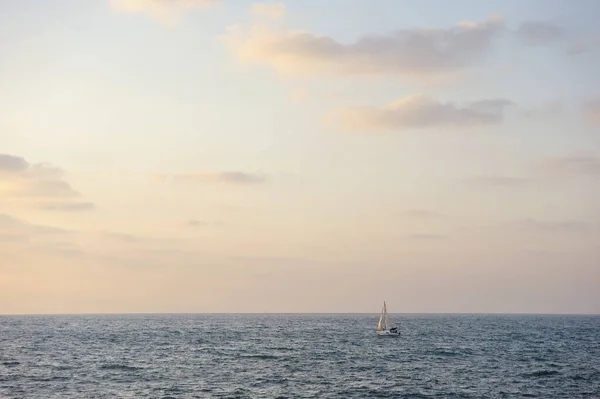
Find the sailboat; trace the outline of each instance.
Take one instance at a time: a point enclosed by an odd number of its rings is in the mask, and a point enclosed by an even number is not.
[[[379,321],[376,332],[378,336],[399,336],[400,334],[397,328],[391,321],[389,318],[385,301],[381,313]]]

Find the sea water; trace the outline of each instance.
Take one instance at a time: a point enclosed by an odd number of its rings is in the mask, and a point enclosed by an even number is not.
[[[454,315],[390,315],[401,331],[401,337],[378,337],[375,332],[379,314],[355,315],[93,315],[71,316],[0,316],[0,398],[287,398],[600,398],[600,316]]]

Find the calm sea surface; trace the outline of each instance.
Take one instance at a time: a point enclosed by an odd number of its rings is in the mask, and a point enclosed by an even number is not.
[[[374,332],[379,315],[155,315],[55,316],[0,316],[0,398],[306,398],[600,398],[600,316],[416,315],[391,315],[403,334],[400,338],[377,337]]]

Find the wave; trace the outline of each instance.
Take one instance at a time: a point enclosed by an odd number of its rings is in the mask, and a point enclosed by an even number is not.
[[[558,371],[554,370],[540,370],[529,373],[526,373],[521,376],[526,377],[530,377],[528,378],[535,377],[544,377],[556,375],[560,374]]]
[[[132,366],[121,364],[104,364],[99,367],[100,369],[109,370],[116,370],[133,371],[137,371],[143,369],[140,367]]]
[[[282,356],[271,355],[267,354],[249,354],[247,355],[240,355],[240,357],[247,358],[251,358],[265,360],[269,360],[278,359]]]
[[[16,361],[4,361],[6,362],[2,362],[2,365],[9,367],[12,367],[20,365],[20,362]]]

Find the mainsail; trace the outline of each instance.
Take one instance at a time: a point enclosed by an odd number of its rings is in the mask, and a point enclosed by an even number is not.
[[[387,309],[385,302],[384,303],[384,309],[383,313],[384,315],[384,319],[385,329],[387,330],[394,326],[393,325],[388,316]]]
[[[377,335],[382,336],[399,336],[400,334],[397,329],[397,327],[393,324],[388,315],[387,310],[387,306],[384,300],[384,304],[382,308],[377,328]]]
[[[384,325],[385,321],[384,316],[384,309],[382,309],[382,310],[379,321],[377,329],[377,331],[382,331],[385,329]]]

